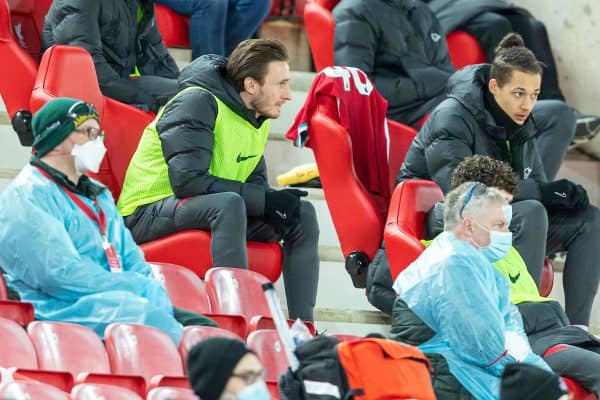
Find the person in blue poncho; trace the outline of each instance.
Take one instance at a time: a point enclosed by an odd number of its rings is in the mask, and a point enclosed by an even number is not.
[[[0,196],[0,261],[7,284],[21,300],[33,303],[36,319],[70,322],[86,325],[103,338],[106,325],[116,322],[147,324],[162,329],[178,344],[182,333],[182,325],[215,325],[211,320],[203,316],[174,308],[160,281],[154,278],[152,271],[118,213],[110,192],[100,183],[86,176],[85,172],[97,172],[106,151],[100,130],[98,113],[92,105],[71,98],[58,98],[50,101],[34,115],[32,122],[34,135],[33,154],[30,161]]]
[[[517,361],[550,370],[548,366],[530,347],[518,309],[511,302],[507,279],[491,264],[506,255],[512,244],[512,233],[507,229],[512,210],[500,191],[475,182],[466,182],[447,194],[444,212],[444,230],[419,257],[397,277],[393,287],[398,294],[393,308],[391,336],[416,345],[428,356],[434,368],[432,379],[437,398],[449,399],[499,399],[500,375],[506,365]]]

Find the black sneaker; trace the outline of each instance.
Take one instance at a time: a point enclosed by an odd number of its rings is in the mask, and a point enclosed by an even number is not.
[[[576,145],[589,142],[600,130],[600,117],[591,115],[585,115],[578,113],[576,124],[576,129],[572,144]]]

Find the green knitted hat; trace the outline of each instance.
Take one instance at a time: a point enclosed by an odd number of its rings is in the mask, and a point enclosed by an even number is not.
[[[32,120],[32,127],[34,136],[33,149],[36,157],[42,157],[61,143],[79,126],[85,121],[92,118],[99,121],[99,115],[94,106],[83,101],[71,98],[55,98],[46,103],[34,116]]]

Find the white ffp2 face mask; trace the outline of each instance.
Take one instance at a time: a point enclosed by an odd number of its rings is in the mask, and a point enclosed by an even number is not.
[[[106,148],[101,138],[96,138],[95,140],[91,140],[82,145],[75,144],[70,154],[75,157],[75,164],[76,170],[80,173],[92,172],[97,173],[106,152]]]

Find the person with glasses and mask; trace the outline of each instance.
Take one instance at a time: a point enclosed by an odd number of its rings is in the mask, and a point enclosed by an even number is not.
[[[514,245],[522,256],[532,276],[539,286],[545,256],[559,251],[567,251],[563,278],[566,312],[572,324],[589,325],[592,306],[600,280],[600,213],[598,208],[590,204],[586,190],[580,185],[566,179],[553,180],[553,174],[547,174],[544,165],[549,157],[562,160],[564,153],[561,147],[542,140],[540,122],[535,113],[542,77],[542,66],[535,56],[524,44],[520,36],[514,33],[506,36],[497,48],[496,56],[492,63],[467,66],[450,77],[448,98],[438,105],[411,144],[396,180],[397,183],[406,179],[425,179],[435,181],[445,193],[450,190],[452,172],[464,158],[476,154],[485,155],[508,163],[519,178],[519,187],[513,202],[514,215],[510,226],[514,234]]]
[[[491,264],[507,255],[512,243],[512,234],[507,228],[513,211],[501,192],[477,182],[466,182],[447,194],[444,212],[444,232],[437,236],[418,258],[399,274],[394,283],[397,296],[393,307],[391,337],[419,347],[429,358],[433,366],[432,381],[437,398],[449,399],[499,399],[500,377],[506,365],[516,362],[526,363],[550,370],[546,363],[532,351],[524,331],[519,311],[511,302],[507,279]]]
[[[255,353],[247,347],[243,341],[236,339],[221,337],[215,337],[202,340],[190,350],[187,361],[189,381],[196,395],[203,400],[270,400],[270,394],[265,381],[265,370]]]
[[[180,341],[183,329],[182,324],[215,326],[214,322],[203,316],[174,308],[161,282],[156,278],[117,211],[113,198],[105,186],[87,176],[88,172],[97,173],[106,151],[99,123],[99,114],[92,105],[76,99],[57,98],[50,101],[35,114],[32,121],[34,135],[33,152],[30,162],[8,186],[0,196],[0,261],[6,283],[20,299],[33,304],[36,319],[76,323],[89,327],[102,338],[107,324],[119,322],[151,325],[166,332],[176,344]]]

